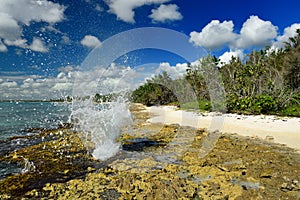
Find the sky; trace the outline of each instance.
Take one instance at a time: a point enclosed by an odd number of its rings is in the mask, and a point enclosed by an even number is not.
[[[99,88],[105,88],[109,91],[124,88],[135,89],[137,80],[141,83],[146,77],[163,70],[167,71],[173,77],[178,77],[185,72],[187,65],[185,59],[169,51],[162,51],[162,49],[146,49],[133,52],[127,52],[114,60],[108,68],[94,65],[90,71],[82,69],[84,61],[97,49],[105,48],[106,41],[118,34],[139,28],[150,27],[171,29],[188,37],[187,43],[191,46],[204,49],[207,53],[218,56],[225,64],[233,56],[243,57],[249,51],[270,46],[274,49],[283,47],[284,41],[295,35],[296,28],[300,28],[299,0],[273,1],[265,0],[246,2],[234,0],[223,1],[175,0],[36,0],[0,0],[0,99],[54,99],[74,94],[74,88],[82,87],[80,92],[92,93]],[[114,41],[110,48],[117,48],[119,41]],[[153,37],[149,34],[144,40]],[[179,41],[174,40],[174,44]]]

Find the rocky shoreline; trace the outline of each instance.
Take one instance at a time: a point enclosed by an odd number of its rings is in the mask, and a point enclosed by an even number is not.
[[[300,155],[293,149],[267,141],[230,134],[221,135],[212,151],[204,157],[200,156],[202,140],[208,135],[207,130],[194,128],[175,124],[169,125],[164,125],[157,123],[147,123],[149,114],[143,105],[133,105],[131,111],[135,117],[135,124],[129,128],[123,130],[120,140],[123,148],[116,156],[104,162],[95,160],[89,153],[88,149],[83,146],[79,134],[71,131],[70,127],[62,127],[56,130],[42,131],[31,140],[41,139],[39,143],[12,151],[7,151],[0,154],[0,162],[14,163],[27,168],[22,173],[12,175],[0,180],[0,199],[300,199]]]

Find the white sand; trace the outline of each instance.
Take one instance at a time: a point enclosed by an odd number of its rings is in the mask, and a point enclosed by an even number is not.
[[[148,121],[152,123],[177,124],[184,126],[189,126],[197,128],[206,128],[210,130],[218,130],[224,133],[235,133],[244,136],[257,137],[272,140],[277,143],[284,144],[294,149],[300,150],[300,118],[269,116],[260,115],[256,116],[252,115],[223,114],[223,115],[215,113],[208,113],[196,114],[196,113],[179,110],[172,106],[155,106],[146,108],[151,113],[151,117]]]

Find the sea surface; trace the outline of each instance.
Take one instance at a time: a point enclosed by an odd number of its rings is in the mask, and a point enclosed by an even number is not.
[[[56,128],[60,124],[68,121],[71,111],[70,104],[61,102],[0,102],[0,140],[4,140],[10,137],[15,136],[20,136],[30,134],[28,131],[29,129],[38,128]]]
[[[26,136],[30,135],[37,134],[37,129],[47,129],[56,128],[63,123],[68,122],[71,112],[71,105],[67,103],[57,102],[0,102],[0,156],[5,156],[9,152],[40,142],[41,141],[32,141],[22,137],[21,138],[9,139],[14,136]],[[16,164],[4,162],[0,162],[0,180],[12,174],[26,172],[26,166],[20,166]]]

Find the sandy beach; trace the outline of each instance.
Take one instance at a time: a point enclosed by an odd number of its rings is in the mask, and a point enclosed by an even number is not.
[[[300,149],[300,118],[292,117],[264,116],[266,115],[247,115],[229,114],[207,113],[195,113],[197,112],[179,110],[174,106],[153,106],[151,107],[147,107],[147,111],[149,111],[151,116],[148,122],[153,123],[176,124],[183,126],[190,126],[196,128],[205,128],[211,130],[211,131],[218,130],[223,133],[235,133],[244,136],[259,138],[286,145],[299,151]]]

